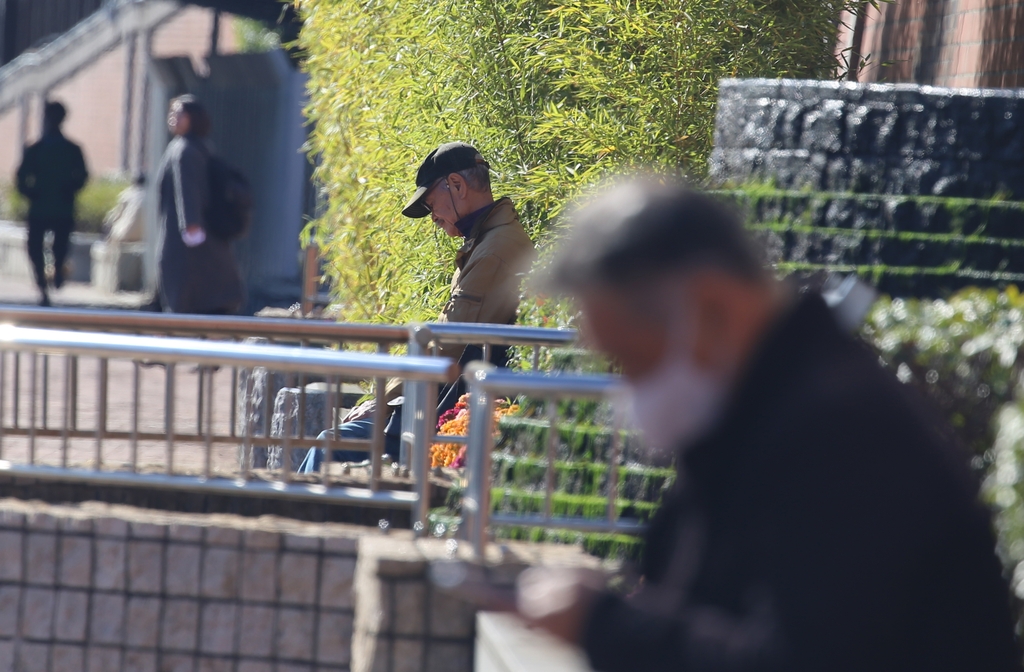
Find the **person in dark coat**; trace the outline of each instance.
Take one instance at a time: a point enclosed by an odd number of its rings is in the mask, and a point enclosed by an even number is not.
[[[66,116],[66,108],[60,102],[47,102],[44,108],[43,134],[39,140],[25,149],[22,161],[17,171],[17,189],[29,200],[27,249],[41,294],[40,306],[50,306],[45,269],[44,240],[47,230],[53,233],[52,251],[54,262],[53,285],[59,289],[65,280],[65,262],[69,247],[70,236],[74,228],[74,210],[76,194],[86,183],[88,175],[82,151],[78,145],[64,137],[61,127]]]
[[[173,99],[170,106],[168,126],[174,137],[165,151],[160,170],[160,210],[165,234],[161,258],[160,288],[162,304],[167,312],[206,314],[231,314],[237,312],[244,300],[243,284],[230,242],[207,234],[205,214],[209,200],[208,162],[210,154],[206,141],[212,124],[204,107],[190,94]]]
[[[1022,658],[1014,637],[1010,591],[995,553],[989,511],[981,505],[966,453],[931,408],[879,364],[878,356],[841,329],[818,294],[798,295],[763,269],[736,216],[727,207],[682,185],[639,180],[612,188],[576,214],[572,230],[553,263],[553,285],[574,297],[582,311],[587,337],[622,365],[635,421],[654,451],[674,456],[679,477],[647,532],[640,588],[627,598],[604,589],[602,577],[583,571],[533,569],[521,576],[517,608],[530,622],[584,648],[594,669],[602,672],[717,671],[1020,671]]]

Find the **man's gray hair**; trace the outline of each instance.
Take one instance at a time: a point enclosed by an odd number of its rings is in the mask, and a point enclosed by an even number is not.
[[[470,168],[459,171],[458,174],[465,178],[469,187],[476,191],[485,191],[489,192],[491,188],[489,169],[486,164],[481,164]]]
[[[626,181],[608,188],[571,216],[572,228],[555,253],[547,282],[551,289],[571,292],[593,283],[621,285],[667,273],[683,271],[706,265],[714,266],[749,280],[759,280],[767,277],[760,254],[735,211],[711,196],[696,191],[683,182],[670,179],[641,178]]]

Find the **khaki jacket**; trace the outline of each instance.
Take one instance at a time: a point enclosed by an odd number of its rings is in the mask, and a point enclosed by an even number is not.
[[[456,322],[510,324],[515,321],[519,304],[521,279],[528,272],[534,256],[534,246],[521,225],[512,200],[503,197],[486,216],[477,224],[456,255],[456,267],[451,284],[451,296],[439,317],[439,322]],[[464,345],[441,347],[440,355],[457,359],[461,356]]]
[[[521,278],[528,272],[534,256],[534,247],[521,225],[512,201],[502,197],[487,215],[477,224],[456,255],[456,269],[452,278],[450,298],[438,318],[438,322],[461,322],[511,324],[515,321],[519,303]],[[440,346],[439,355],[458,361],[465,346],[461,345]],[[391,379],[386,386],[386,399],[390,401],[402,393],[401,380]]]

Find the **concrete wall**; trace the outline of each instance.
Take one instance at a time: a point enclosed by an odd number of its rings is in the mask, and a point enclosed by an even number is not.
[[[861,82],[908,82],[954,87],[1024,87],[1024,3],[1020,0],[896,0],[867,9],[861,53],[870,56],[870,64],[858,75]],[[852,45],[853,19],[848,17],[848,26],[840,35],[840,50]]]
[[[711,171],[718,181],[773,181],[778,187],[883,194],[926,194],[944,196],[988,198],[998,193],[1020,201],[1024,194],[1024,90],[959,90],[907,85],[875,85],[797,80],[725,80],[721,81]]]

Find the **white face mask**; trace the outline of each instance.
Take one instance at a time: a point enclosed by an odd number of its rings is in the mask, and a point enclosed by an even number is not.
[[[698,439],[717,418],[724,396],[724,387],[719,380],[699,370],[688,360],[678,356],[674,356],[661,364],[655,372],[627,386],[627,410],[636,428],[643,433],[649,450],[656,455],[668,458],[677,449]]]
[[[666,355],[653,371],[642,378],[629,381],[625,389],[626,395],[623,410],[627,413],[632,425],[643,433],[649,451],[657,458],[669,460],[675,451],[693,442],[706,432],[717,418],[727,392],[726,385],[721,374],[700,369],[695,365],[683,344],[690,339],[676,337],[671,339]],[[671,329],[678,334],[683,329]]]

